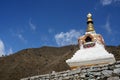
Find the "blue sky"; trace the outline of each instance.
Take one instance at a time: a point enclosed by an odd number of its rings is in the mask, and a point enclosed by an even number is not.
[[[37,48],[43,46],[62,46],[72,44],[77,44],[77,38],[82,35],[83,35],[86,30],[87,25],[86,24],[86,16],[89,12],[92,13],[94,22],[94,26],[97,33],[102,34],[106,44],[109,45],[116,45],[114,46],[120,45],[120,36],[119,38],[120,32],[120,0],[0,0],[0,53],[8,55],[8,54],[12,53],[28,48]]]

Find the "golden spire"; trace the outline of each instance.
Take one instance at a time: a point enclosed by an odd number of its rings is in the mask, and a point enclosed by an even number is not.
[[[90,12],[87,16],[87,32],[95,31],[94,28],[93,24],[92,15]]]

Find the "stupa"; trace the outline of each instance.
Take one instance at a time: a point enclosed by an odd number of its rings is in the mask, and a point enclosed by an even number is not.
[[[71,59],[66,60],[66,62],[71,68],[72,69],[73,69],[86,66],[90,66],[101,65],[108,64],[112,64],[116,62],[113,54],[106,51],[108,50],[105,50],[105,45],[104,40],[102,36],[102,35],[96,33],[95,29],[94,28],[92,17],[92,14],[89,13],[87,16],[87,29],[85,33],[86,34],[78,38],[78,42],[80,49],[74,53],[73,57],[69,58]]]

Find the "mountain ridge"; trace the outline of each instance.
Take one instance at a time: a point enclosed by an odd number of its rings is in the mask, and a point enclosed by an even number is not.
[[[70,69],[68,65],[66,64],[65,60],[66,60],[72,57],[72,56],[75,52],[75,51],[79,49],[78,45],[69,45],[67,46],[59,47],[45,46],[38,48],[32,48],[26,49],[19,51],[14,54],[8,56],[2,57],[0,59],[0,76],[1,80],[18,80],[22,78],[27,77],[43,74],[50,73],[53,71],[57,71],[56,72],[67,70]],[[120,60],[120,46],[108,46],[104,47],[106,48],[108,52],[113,53],[116,59],[116,60]]]

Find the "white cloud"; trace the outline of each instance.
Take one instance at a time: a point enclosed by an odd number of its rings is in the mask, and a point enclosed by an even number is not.
[[[0,40],[0,58],[2,55],[6,55],[5,54],[4,44],[2,40]]]
[[[22,34],[17,34],[18,38],[22,41],[26,43],[27,41],[23,36]]]
[[[9,48],[9,50],[7,52],[8,55],[13,54],[13,52],[12,48]]]
[[[109,17],[108,17],[104,26],[104,27],[108,33],[112,33],[112,30],[110,26]]]
[[[13,54],[13,52],[12,48],[6,49],[4,44],[2,40],[0,38],[0,57],[7,55]]]
[[[36,30],[36,26],[33,24],[31,18],[29,21],[29,25],[32,30],[35,31]]]
[[[110,5],[111,4],[113,0],[101,0],[101,3],[104,7],[106,5]]]
[[[55,39],[57,44],[60,46],[68,45],[72,44],[76,44],[77,42],[78,37],[82,35],[83,34],[83,30],[77,31],[73,29],[68,32],[64,32],[66,33],[62,32],[60,33],[55,35]]]
[[[103,6],[110,5],[110,4],[120,2],[120,0],[100,0],[100,1]]]
[[[54,31],[54,29],[50,28],[48,30],[49,33],[53,33]]]
[[[24,34],[24,30],[20,29],[14,30],[11,29],[12,36],[19,39],[21,41],[25,43],[27,43],[27,41],[23,34]]]

